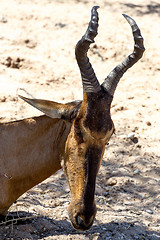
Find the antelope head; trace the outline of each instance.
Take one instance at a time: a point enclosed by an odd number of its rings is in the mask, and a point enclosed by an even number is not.
[[[143,40],[139,29],[135,21],[130,17],[126,15],[123,15],[130,25],[131,27],[134,39],[134,52],[112,70],[101,85],[98,81],[96,76],[87,56],[87,52],[89,48],[90,44],[94,43],[94,39],[97,35],[98,23],[98,19],[97,6],[92,8],[90,21],[86,32],[76,46],[75,50],[75,54],[81,75],[83,87],[83,101],[65,104],[61,104],[44,100],[28,99],[23,97],[23,99],[49,116],[53,118],[62,118],[72,124],[66,141],[62,163],[63,168],[70,187],[71,195],[71,202],[68,209],[70,219],[75,229],[80,230],[86,230],[90,228],[93,223],[96,213],[96,206],[94,197],[96,178],[102,159],[105,150],[105,146],[108,142],[114,131],[114,125],[110,115],[111,104],[116,87],[123,74],[142,57],[144,51]]]

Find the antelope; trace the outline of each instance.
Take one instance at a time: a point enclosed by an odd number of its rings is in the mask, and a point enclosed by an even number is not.
[[[95,191],[96,177],[100,167],[106,145],[111,137],[115,129],[110,113],[111,105],[116,87],[123,74],[141,58],[145,49],[143,43],[143,39],[139,28],[134,20],[130,17],[124,14],[123,15],[130,25],[132,30],[134,41],[134,51],[124,60],[111,71],[102,84],[98,81],[88,57],[87,53],[97,34],[99,17],[97,12],[98,6],[94,6],[91,11],[91,18],[87,29],[85,33],[75,46],[75,56],[79,67],[82,80],[83,90],[83,100],[71,102],[64,104],[46,100],[28,98],[18,95],[22,99],[45,114],[41,116],[0,124],[0,144],[1,148],[0,153],[0,213],[1,219],[4,219],[10,206],[24,193],[53,174],[62,167],[68,182],[71,194],[71,201],[68,208],[69,217],[73,226],[77,230],[88,230],[92,225],[96,214]]]

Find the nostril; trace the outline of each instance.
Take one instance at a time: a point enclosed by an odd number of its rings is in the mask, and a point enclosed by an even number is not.
[[[82,226],[84,226],[84,222],[82,218],[81,219],[80,215],[77,215],[76,219],[77,225]]]
[[[89,219],[83,219],[82,216],[81,217],[79,213],[75,218],[75,225],[74,222],[72,222],[73,226],[78,230],[83,231],[87,230],[92,226],[94,218],[92,217]]]

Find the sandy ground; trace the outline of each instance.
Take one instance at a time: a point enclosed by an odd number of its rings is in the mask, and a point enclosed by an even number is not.
[[[103,1],[55,0],[0,0],[0,121],[5,122],[37,115],[41,113],[17,98],[17,88],[24,88],[36,97],[64,102],[82,98],[82,90],[79,72],[74,56],[74,46],[85,31],[90,17],[90,10],[93,5],[100,5],[99,14],[99,34],[96,39],[96,43],[91,49],[89,55],[97,75],[101,82],[112,69],[127,55],[133,50],[133,42],[130,28],[121,14],[125,13],[133,17],[138,24],[145,40],[146,51],[142,60],[129,70],[122,79],[117,88],[112,106],[112,116],[117,130],[107,147],[99,174],[97,178],[96,195],[98,210],[95,222],[91,229],[86,232],[78,232],[72,228],[67,213],[67,209],[70,199],[69,189],[64,174],[60,171],[26,193],[9,209],[12,215],[18,212],[20,218],[25,218],[18,226],[15,221],[8,225],[0,225],[0,239],[43,239],[47,240],[56,239],[81,239],[104,240],[160,239],[160,129],[160,57],[159,53],[160,41],[160,6],[159,1],[142,0],[136,0],[132,3],[127,0],[118,1],[114,0]]]

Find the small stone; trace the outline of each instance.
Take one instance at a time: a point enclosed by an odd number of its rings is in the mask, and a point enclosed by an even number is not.
[[[118,209],[117,212],[122,212],[122,209]]]
[[[105,197],[109,195],[109,192],[106,191],[104,194]]]
[[[28,39],[24,40],[25,43],[27,44],[31,41]]]
[[[102,230],[107,230],[107,228],[103,227]]]
[[[6,102],[7,99],[4,95],[4,97],[0,99],[0,102]]]
[[[146,122],[147,126],[151,126],[151,122],[149,121]]]
[[[9,21],[4,17],[2,17],[1,20],[2,23],[7,23]]]
[[[138,138],[136,137],[134,132],[132,132],[128,134],[127,138],[131,140],[132,142],[136,144],[137,142],[138,144]]]
[[[149,209],[146,209],[146,212],[150,214],[153,214],[153,211]]]
[[[138,169],[137,169],[132,173],[135,175],[140,173],[141,171]]]
[[[110,178],[109,180],[108,178],[107,185],[112,186],[116,185],[117,184],[117,180],[114,178]]]
[[[142,146],[139,144],[137,144],[136,147],[140,149]]]
[[[127,138],[129,139],[133,139],[135,137],[135,133],[133,132],[132,132],[128,134]]]
[[[134,144],[138,143],[138,138],[137,137],[133,137],[135,138],[131,139],[133,143],[136,143]]]

